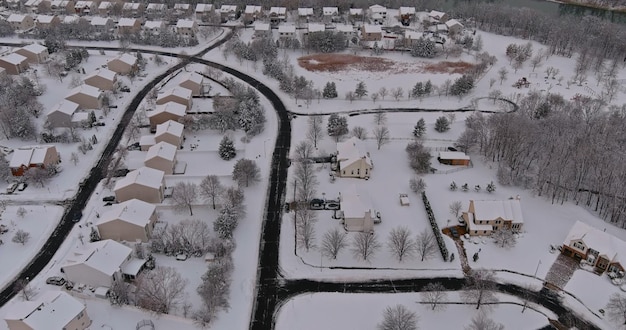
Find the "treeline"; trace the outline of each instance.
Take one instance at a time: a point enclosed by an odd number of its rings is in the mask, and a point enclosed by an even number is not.
[[[547,197],[554,203],[569,201],[585,206],[598,213],[604,220],[626,229],[626,143],[626,106],[618,107],[611,105],[607,111],[602,101],[578,95],[570,101],[554,94],[542,95],[537,92],[531,93],[520,101],[519,112],[493,115],[488,117],[478,113],[466,118],[466,130],[456,142],[462,150],[475,149],[490,161],[498,162],[498,178],[501,184],[514,184],[535,190],[538,195]]]

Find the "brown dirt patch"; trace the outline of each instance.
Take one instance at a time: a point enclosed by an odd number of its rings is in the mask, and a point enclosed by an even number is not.
[[[387,72],[391,74],[412,73],[424,73],[461,74],[465,73],[475,65],[473,64],[461,61],[454,62],[448,61],[443,61],[435,63],[428,63],[419,61],[413,62],[397,62],[389,59],[378,57],[361,56],[346,54],[313,54],[298,58],[298,62],[299,66],[309,71],[320,72],[336,72],[340,71],[353,70],[375,72]]]

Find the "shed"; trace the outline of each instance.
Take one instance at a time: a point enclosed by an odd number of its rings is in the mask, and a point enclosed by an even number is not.
[[[451,165],[457,165],[468,166],[470,163],[470,157],[463,152],[453,151],[445,151],[443,152],[439,152],[437,157],[438,161],[442,164]]]

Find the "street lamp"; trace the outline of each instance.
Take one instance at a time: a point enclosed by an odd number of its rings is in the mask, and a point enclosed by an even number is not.
[[[268,138],[264,140],[264,156],[266,159],[266,142],[270,139]]]
[[[541,264],[541,260],[539,260],[534,274],[534,277],[536,277],[538,270],[538,269]]]

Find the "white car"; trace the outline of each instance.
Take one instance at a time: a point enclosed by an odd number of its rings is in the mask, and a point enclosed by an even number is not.
[[[187,260],[187,255],[185,254],[179,254],[176,256],[176,260],[180,261],[184,261]]]

